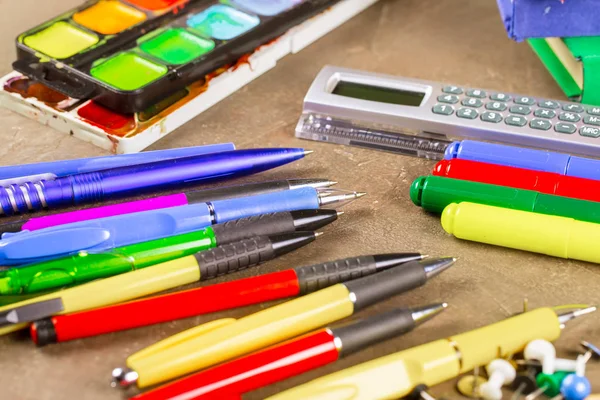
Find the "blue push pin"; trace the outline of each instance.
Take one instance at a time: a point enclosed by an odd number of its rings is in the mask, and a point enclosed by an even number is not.
[[[583,400],[589,396],[591,392],[591,385],[589,381],[585,376],[581,376],[574,374],[569,374],[562,382],[560,391],[563,399],[568,400]]]

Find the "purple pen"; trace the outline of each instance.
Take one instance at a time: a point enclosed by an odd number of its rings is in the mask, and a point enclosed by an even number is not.
[[[230,179],[271,169],[295,161],[310,153],[301,148],[268,148],[260,149],[239,150],[161,161],[134,166],[129,166],[67,176],[50,181],[28,182],[0,188],[0,212],[7,215],[39,210],[43,208],[57,208],[104,201],[110,199],[129,196],[160,189],[170,189],[209,181]]]

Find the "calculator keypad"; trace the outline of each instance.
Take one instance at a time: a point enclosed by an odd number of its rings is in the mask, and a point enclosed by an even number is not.
[[[545,101],[540,101],[538,104],[539,107],[549,109],[556,109],[560,107],[560,105],[558,102],[549,100],[543,100]]]
[[[477,98],[485,98],[487,95],[485,91],[477,89],[471,89],[467,91],[467,96]]]
[[[463,89],[456,86],[445,86],[442,91],[445,93],[450,94],[459,95],[463,93]]]
[[[469,119],[473,119],[477,118],[479,112],[472,108],[468,108],[462,107],[457,111],[457,116],[461,118]]]
[[[509,111],[514,114],[527,115],[531,113],[531,108],[527,106],[519,105],[514,105],[510,107]]]
[[[483,104],[482,100],[475,98],[464,98],[461,102],[462,105],[464,106],[473,107],[477,108],[482,106]]]
[[[563,112],[559,114],[559,118],[561,121],[572,122],[579,122],[581,119],[580,115],[575,113],[576,112]]]
[[[516,126],[521,127],[526,125],[527,123],[527,118],[519,115],[511,115],[507,117],[506,116],[505,123],[508,125]]]
[[[589,115],[584,117],[584,123],[587,124],[593,125],[600,126],[600,117],[596,116],[589,116]]]
[[[554,128],[556,132],[561,133],[567,134],[571,134],[575,133],[577,129],[575,125],[570,123],[560,122],[556,124]]]
[[[515,104],[526,105],[532,106],[531,105],[535,104],[535,100],[533,98],[527,97],[516,97],[514,100]]]
[[[552,110],[546,109],[536,109],[534,113],[534,116],[542,118],[552,119],[553,118],[556,116],[556,112]]]
[[[506,110],[507,106],[507,104],[502,102],[490,102],[486,104],[486,109],[494,111],[502,111]]]
[[[481,120],[487,122],[498,123],[503,120],[502,119],[502,115],[500,113],[496,112],[491,112],[487,111],[481,114]]]
[[[562,109],[565,111],[569,111],[575,113],[580,113],[584,112],[584,108],[582,105],[576,104],[563,104]]]
[[[552,125],[550,121],[543,119],[535,118],[531,120],[530,125],[531,128],[541,130],[548,130],[550,129]]]
[[[458,103],[459,99],[456,95],[453,95],[447,94],[445,95],[441,95],[437,97],[438,102],[448,103],[449,104],[453,104]]]
[[[433,107],[432,111],[437,114],[444,115],[449,115],[453,114],[454,110],[452,106],[444,104],[437,104]]]

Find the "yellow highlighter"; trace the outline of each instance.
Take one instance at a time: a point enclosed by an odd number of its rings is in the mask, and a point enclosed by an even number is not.
[[[558,315],[550,308],[542,308],[518,315],[488,326],[386,356],[322,377],[268,398],[268,400],[384,400],[401,398],[408,395],[419,385],[433,386],[488,363],[497,358],[503,358],[523,350],[530,341],[537,339],[555,340],[559,337],[561,329],[567,321],[595,310],[595,306]]]
[[[456,261],[452,257],[409,262],[382,272],[345,283],[338,284],[236,320],[220,320],[185,331],[134,354],[127,359],[127,368],[118,368],[113,371],[113,386],[127,387],[135,383],[140,389],[157,384],[240,356],[310,331],[351,315],[356,311],[393,296],[423,285],[430,278],[437,275],[449,267]]]
[[[554,256],[591,262],[600,263],[600,253],[597,249],[600,238],[600,224],[579,221],[569,218],[540,214],[467,202],[463,202],[458,204],[454,203],[447,206],[442,213],[441,220],[443,229],[457,238]]]

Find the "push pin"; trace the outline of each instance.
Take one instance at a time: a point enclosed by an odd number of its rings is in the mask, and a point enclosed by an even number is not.
[[[537,360],[541,362],[542,366],[542,373],[550,375],[557,371],[575,371],[580,364],[575,360],[556,358],[556,351],[552,343],[542,339],[538,339],[529,343],[524,350],[524,355],[526,360]]]
[[[465,376],[460,379],[457,384],[457,389],[463,396],[473,398],[480,398],[479,387],[487,381],[484,378],[479,376],[478,367],[474,369],[473,375]]]
[[[561,385],[560,391],[560,395],[554,397],[550,400],[583,400],[587,398],[591,393],[591,385],[588,379],[584,376],[577,375],[572,373],[567,376],[563,381]]]
[[[409,396],[407,396],[408,399],[417,400],[447,400],[443,398],[439,399],[438,399],[429,393],[427,392],[428,388],[426,385],[422,384],[421,385],[417,385]]]
[[[586,354],[590,353],[590,357],[596,359],[600,360],[600,348],[599,348],[592,344],[586,341],[581,341],[580,343],[582,347],[586,350]]]
[[[489,363],[486,369],[489,377],[488,381],[482,384],[479,389],[479,393],[484,400],[502,400],[502,386],[512,383],[516,377],[516,370],[510,362],[502,359],[496,359]]]
[[[527,395],[535,391],[538,387],[536,381],[536,377],[539,372],[539,368],[534,366],[535,367],[527,366],[524,370],[517,374],[510,388],[514,391],[514,393],[511,400],[517,400],[523,395]]]

